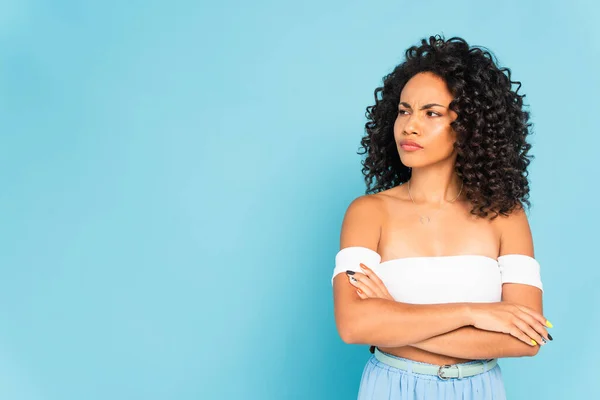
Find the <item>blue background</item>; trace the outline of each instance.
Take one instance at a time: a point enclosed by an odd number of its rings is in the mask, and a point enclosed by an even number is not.
[[[404,50],[430,34],[464,37],[470,44],[488,46],[522,83],[535,125],[530,173],[533,205],[530,215],[537,256],[543,266],[546,316],[554,323],[554,340],[534,358],[502,360],[509,398],[587,398],[598,375],[598,242],[598,104],[600,47],[597,3],[590,1],[566,2],[392,1],[220,1],[65,1],[5,0],[0,3],[0,274],[0,398],[17,400],[128,399],[354,399],[368,353],[367,347],[343,344],[334,326],[330,280],[343,214],[350,201],[365,192],[357,152],[365,121],[364,112],[383,76],[402,60]]]

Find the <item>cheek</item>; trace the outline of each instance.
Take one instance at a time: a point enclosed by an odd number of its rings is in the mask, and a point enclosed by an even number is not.
[[[394,132],[394,136],[397,138],[401,135],[404,129],[404,123],[402,119],[397,117],[394,122],[393,130]]]
[[[454,143],[456,139],[456,134],[453,130],[448,124],[444,123],[440,123],[430,127],[430,136],[433,142],[439,147],[441,151],[446,152],[452,152]]]

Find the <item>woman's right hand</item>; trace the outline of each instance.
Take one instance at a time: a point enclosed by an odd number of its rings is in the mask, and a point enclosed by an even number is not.
[[[530,346],[534,346],[537,344],[544,345],[549,338],[546,326],[550,327],[551,325],[544,316],[532,309],[518,304],[503,302],[498,302],[494,303],[469,303],[469,314],[471,325],[479,329],[504,333],[509,334],[521,340]]]

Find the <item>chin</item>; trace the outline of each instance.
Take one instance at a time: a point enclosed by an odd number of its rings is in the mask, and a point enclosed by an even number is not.
[[[409,155],[409,156],[404,157],[400,157],[400,160],[404,166],[411,168],[418,168],[429,164],[426,162],[428,161],[420,159],[420,157],[413,157]]]
[[[436,157],[431,157],[431,155],[417,154],[421,152],[419,151],[415,152],[404,152],[400,153],[400,160],[403,165],[410,168],[418,168],[430,166],[436,164],[448,162],[452,160],[451,156],[438,158]]]

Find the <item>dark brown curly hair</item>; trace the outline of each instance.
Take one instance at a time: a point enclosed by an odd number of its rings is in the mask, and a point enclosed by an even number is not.
[[[525,139],[530,133],[529,112],[523,110],[523,95],[517,94],[522,83],[511,80],[511,71],[507,68],[498,68],[496,57],[488,49],[468,45],[464,39],[456,37],[446,40],[439,35],[420,40],[421,46],[412,46],[405,52],[405,60],[383,79],[383,86],[374,90],[375,104],[366,108],[366,116],[368,121],[365,125],[366,135],[362,138],[359,154],[367,156],[361,162],[368,194],[391,188],[408,181],[411,175],[411,169],[401,163],[394,137],[394,122],[397,116],[401,91],[411,78],[420,72],[431,72],[444,79],[453,98],[449,108],[457,113],[457,118],[451,125],[457,134],[455,145],[457,152],[455,168],[457,175],[463,181],[466,198],[474,205],[470,214],[495,219],[499,214],[508,215],[515,207],[530,206],[527,168],[533,156],[528,154],[531,146]]]

